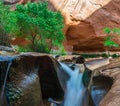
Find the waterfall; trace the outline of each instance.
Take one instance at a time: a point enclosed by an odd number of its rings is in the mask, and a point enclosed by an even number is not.
[[[81,73],[79,68],[78,68],[76,65],[74,70],[73,70],[68,66],[66,64],[62,63],[60,63],[63,69],[70,77],[68,81],[67,82],[67,86],[64,99],[64,106],[84,106],[83,103],[84,99],[83,101],[85,93],[86,90],[82,82],[82,79],[83,73]]]
[[[11,56],[10,58],[9,56],[0,56],[0,62],[7,62],[8,64],[7,64],[7,69],[6,70],[0,70],[1,71],[7,72],[5,73],[4,80],[3,80],[4,82],[3,82],[3,86],[2,86],[1,95],[0,95],[0,106],[3,106],[5,104],[3,103],[3,97],[4,97],[5,86],[6,86],[7,78],[8,77],[8,73],[11,66],[12,65],[12,61],[13,59],[16,58]],[[6,66],[1,66],[1,67],[6,67]],[[2,72],[1,73],[2,73]],[[1,76],[0,76],[1,77]]]

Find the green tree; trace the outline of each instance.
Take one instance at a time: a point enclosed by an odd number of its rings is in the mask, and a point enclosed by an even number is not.
[[[120,29],[118,28],[109,29],[111,28],[105,28],[104,31],[107,35],[104,42],[104,45],[107,46],[108,52],[108,58],[110,55],[110,49],[113,47],[118,48],[119,46],[119,44],[114,41],[114,38],[119,37],[120,33]]]
[[[0,45],[9,46],[10,46],[10,40],[8,35],[7,34],[6,29],[5,31],[6,27],[7,23],[8,25],[8,21],[10,17],[9,16],[9,11],[10,13],[9,8],[8,6],[4,6],[1,1],[0,3]]]
[[[47,2],[43,2],[45,3],[29,3],[25,5],[18,5],[16,6],[16,10],[11,12],[10,17],[11,15],[11,19],[9,24],[7,28],[8,31],[12,33],[11,34],[18,37],[22,37],[31,42],[27,47],[33,51],[40,52],[47,52],[49,53],[53,47],[57,47],[57,48],[61,47],[62,43],[64,39],[63,29],[64,25],[63,22],[63,18],[60,12],[52,12],[52,11],[48,9],[48,5]]]

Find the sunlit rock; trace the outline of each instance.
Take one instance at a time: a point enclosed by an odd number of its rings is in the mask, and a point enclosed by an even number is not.
[[[49,1],[56,9],[57,10],[61,11],[62,15],[63,14],[65,21],[65,25],[64,32],[65,30],[66,40],[65,45],[66,49],[76,51],[105,51],[106,49],[104,46],[103,42],[106,35],[103,30],[106,27],[120,27],[120,14],[119,12],[120,8],[120,4],[119,0],[56,0],[49,0]],[[120,40],[118,38],[117,40],[118,44]],[[114,49],[115,51],[115,48],[111,49],[113,50]]]

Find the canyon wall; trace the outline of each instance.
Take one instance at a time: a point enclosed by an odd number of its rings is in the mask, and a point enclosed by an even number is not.
[[[17,3],[22,4],[24,4],[29,1],[33,2],[34,1],[48,1],[49,3],[49,8],[51,8],[53,10],[57,10],[61,12],[64,17],[65,23],[64,34],[65,32],[66,39],[64,43],[66,50],[71,51],[93,52],[96,51],[106,51],[107,49],[108,48],[104,46],[104,42],[106,34],[104,33],[103,29],[106,27],[114,28],[115,27],[119,28],[120,26],[120,0],[18,0],[19,2]],[[119,48],[111,48],[112,51],[116,51],[120,50]],[[120,38],[117,38],[116,41],[119,42],[120,40]],[[14,45],[14,42],[13,43]]]
[[[104,51],[107,49],[105,48],[103,43],[106,35],[103,30],[106,27],[114,28],[115,27],[120,27],[120,0],[48,0],[56,9],[57,10],[61,11],[61,12],[65,19],[65,29],[64,29],[66,37],[65,47],[69,50],[78,51],[88,51],[86,52],[93,51]],[[120,50],[118,49],[112,48],[112,50]],[[119,40],[117,37],[117,42],[119,42]]]

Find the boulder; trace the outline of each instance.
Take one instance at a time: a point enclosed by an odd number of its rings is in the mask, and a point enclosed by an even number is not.
[[[43,99],[46,99],[50,97],[54,98],[58,98],[63,97],[64,93],[59,82],[58,74],[57,72],[59,69],[59,64],[54,58],[49,55],[45,54],[31,53],[26,53],[28,54],[24,54],[16,55],[14,61],[13,61],[10,69],[6,86],[6,94],[7,98],[11,105],[20,106],[42,106],[43,104]],[[4,56],[5,61],[7,57],[8,56]],[[2,62],[3,60],[2,56],[1,56]],[[60,74],[59,76],[61,76]],[[10,56],[9,57],[10,59]]]
[[[54,58],[47,56],[42,56],[38,58],[37,59],[37,63],[39,67],[39,71],[38,72],[39,74],[41,87],[42,95],[43,98],[47,98],[51,97],[54,98],[58,98],[63,97],[64,94],[60,84],[59,82],[59,78],[57,77],[61,76],[57,74],[60,69],[60,65],[59,64]]]
[[[31,55],[17,55],[15,60],[12,63],[12,65],[9,71],[8,82],[7,80],[6,90],[6,94],[11,105],[18,106],[42,106],[43,104],[42,96],[41,91],[40,83],[39,81],[38,70],[35,66],[35,63],[36,57],[35,57]]]

